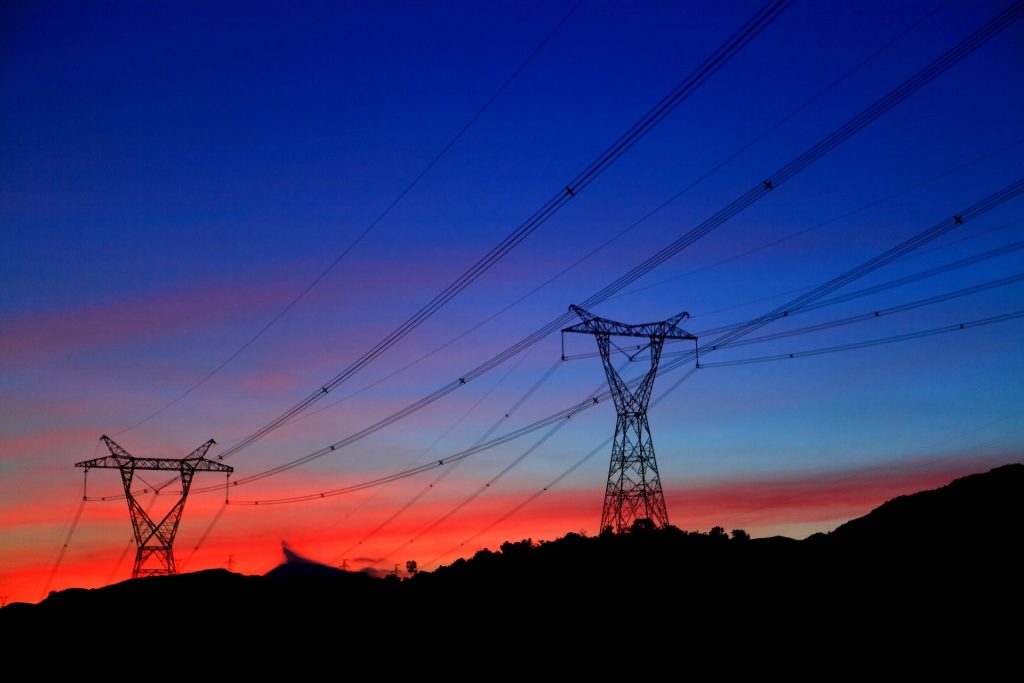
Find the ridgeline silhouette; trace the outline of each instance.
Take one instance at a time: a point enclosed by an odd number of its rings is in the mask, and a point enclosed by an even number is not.
[[[708,633],[741,633],[781,645],[788,639],[854,633],[864,628],[894,638],[907,629],[934,633],[952,627],[973,632],[998,628],[991,616],[996,608],[1019,616],[1022,593],[1018,561],[1024,506],[1024,464],[1012,464],[956,480],[940,489],[899,497],[832,531],[799,541],[783,537],[752,539],[743,531],[716,527],[708,533],[689,532],[640,520],[629,532],[588,537],[572,532],[552,542],[512,541],[431,572],[415,572],[406,580],[331,569],[297,556],[264,576],[245,576],[218,569],[173,576],[131,580],[98,589],[71,589],[53,593],[36,606],[18,602],[0,610],[0,625],[8,632],[34,637],[68,625],[118,623],[126,616],[157,608],[160,627],[233,622],[289,634],[293,625],[331,620],[351,644],[414,623],[416,638],[438,643],[455,634],[492,637],[525,628],[551,634],[586,629],[595,638],[607,627],[657,617],[663,636],[708,638]]]

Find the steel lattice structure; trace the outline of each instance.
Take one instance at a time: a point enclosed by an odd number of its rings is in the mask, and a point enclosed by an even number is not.
[[[193,476],[198,471],[225,472],[229,477],[234,468],[222,463],[209,460],[204,457],[215,441],[211,439],[200,446],[183,459],[155,458],[142,458],[134,457],[104,434],[101,438],[110,452],[108,456],[80,462],[74,466],[87,469],[98,468],[119,469],[132,522],[137,551],[131,578],[152,575],[172,575],[177,573],[173,552],[173,545]],[[133,475],[140,470],[179,471],[181,479],[181,496],[159,523],[155,522],[136,500],[132,492]]]
[[[684,312],[662,322],[629,325],[595,316],[574,304],[569,308],[580,317],[582,322],[561,331],[595,335],[617,414],[617,420],[600,525],[602,530],[610,527],[619,532],[629,529],[637,519],[647,519],[659,526],[667,525],[669,521],[647,416],[647,410],[665,339],[697,341],[697,337],[678,327],[678,323],[689,316]],[[648,338],[648,343],[643,348],[650,348],[650,369],[632,390],[611,363],[612,336]]]

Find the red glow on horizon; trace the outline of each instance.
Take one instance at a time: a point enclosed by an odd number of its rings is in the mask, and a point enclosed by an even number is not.
[[[415,536],[453,506],[453,497],[425,501],[371,536],[391,509],[370,504],[346,518],[360,499],[347,499],[342,506],[325,502],[324,525],[311,530],[307,523],[268,527],[251,507],[229,507],[205,543],[193,554],[195,544],[223,503],[209,496],[190,499],[176,545],[176,559],[188,571],[224,566],[230,554],[235,560],[235,572],[264,573],[282,561],[281,542],[286,540],[297,552],[316,561],[340,566],[345,559],[350,569],[390,569],[393,564],[415,558],[425,570],[429,560],[439,556],[441,564],[470,556],[483,547],[497,548],[504,540],[550,540],[572,531],[596,534],[600,497],[592,490],[550,491],[508,519],[464,545],[460,545],[530,494],[519,491],[483,497],[421,538]],[[757,480],[721,481],[689,486],[671,486],[666,490],[672,523],[682,529],[707,531],[711,526],[746,529],[753,537],[828,530],[849,519],[864,514],[893,497],[944,485],[957,477],[984,469],[977,460],[965,459],[913,470],[899,470],[898,466]],[[88,506],[82,520],[88,522],[73,541],[50,589],[99,586],[127,578],[134,548],[125,548],[131,533],[123,501]],[[61,504],[38,501],[5,510],[0,523],[25,544],[6,552],[0,584],[12,601],[37,601],[57,556],[54,548],[29,542],[39,536],[55,537],[66,520],[56,519],[54,509],[65,515],[66,499]],[[345,557],[338,556],[344,548],[351,548]]]

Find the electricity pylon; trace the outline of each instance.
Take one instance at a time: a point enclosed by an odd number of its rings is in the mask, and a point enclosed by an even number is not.
[[[647,409],[665,339],[697,341],[697,337],[678,327],[679,322],[688,317],[688,313],[681,313],[665,321],[635,325],[629,325],[595,316],[574,304],[569,308],[580,317],[582,322],[561,331],[595,335],[617,414],[617,419],[610,465],[601,518],[601,529],[612,528],[617,532],[626,531],[637,519],[648,519],[658,526],[667,525],[669,521],[656,461],[647,415]],[[611,362],[612,336],[648,338],[648,342],[629,357],[632,361],[646,348],[650,348],[650,369],[643,377],[628,384],[624,382]]]
[[[98,468],[119,469],[133,527],[137,551],[132,573],[132,578],[150,575],[172,575],[177,573],[173,552],[173,545],[193,476],[198,471],[212,471],[225,472],[229,477],[234,468],[218,462],[207,460],[204,456],[215,442],[212,438],[182,459],[156,458],[139,458],[131,455],[107,436],[103,434],[102,439],[110,452],[109,456],[81,462],[74,466],[87,469]],[[136,500],[132,492],[134,473],[141,470],[178,471],[181,478],[181,497],[159,523],[155,522]]]

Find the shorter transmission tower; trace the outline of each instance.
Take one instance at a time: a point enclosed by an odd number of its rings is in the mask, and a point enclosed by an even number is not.
[[[173,545],[193,476],[198,471],[225,472],[228,478],[233,471],[232,467],[209,460],[204,457],[215,441],[211,439],[182,459],[154,458],[138,458],[131,455],[107,436],[101,436],[111,455],[78,463],[74,466],[85,468],[87,474],[91,468],[119,469],[132,522],[137,552],[131,578],[152,575],[172,575],[177,573],[173,552]],[[177,471],[181,478],[181,497],[159,523],[155,522],[136,500],[131,489],[135,472],[140,470]]]
[[[647,519],[659,526],[667,525],[669,521],[646,413],[665,339],[697,341],[697,337],[678,327],[678,323],[689,316],[684,312],[662,322],[629,325],[598,317],[575,305],[570,307],[583,321],[561,331],[595,335],[617,414],[617,420],[600,525],[600,529],[612,528],[618,532],[628,530],[636,519]],[[612,336],[646,338],[648,342],[627,355],[631,361],[646,349],[650,349],[650,368],[644,376],[628,383],[623,380],[611,362]]]

